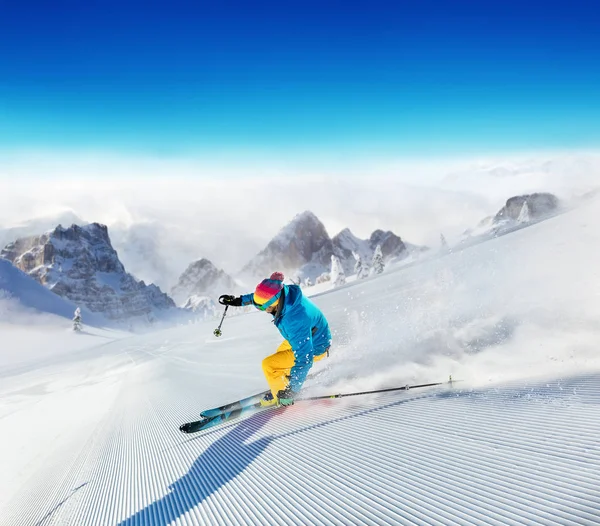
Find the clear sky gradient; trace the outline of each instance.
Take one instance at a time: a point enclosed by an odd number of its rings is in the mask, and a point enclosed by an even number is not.
[[[600,144],[600,6],[595,2],[458,1],[294,1],[129,2],[59,1],[49,2],[0,2],[0,144],[2,149],[92,149],[171,154],[245,150],[307,154],[352,151],[413,156],[549,148],[590,148]]]

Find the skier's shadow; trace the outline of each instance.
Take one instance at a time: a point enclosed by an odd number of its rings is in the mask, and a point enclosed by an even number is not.
[[[266,437],[247,443],[248,439],[265,425],[277,412],[269,411],[249,418],[241,422],[221,438],[210,445],[194,462],[187,473],[169,486],[170,492],[162,498],[154,502],[123,521],[117,526],[162,525],[166,526],[195,507],[245,470],[277,437]]]
[[[119,526],[150,525],[166,526],[195,507],[241,473],[259,457],[274,441],[301,433],[362,416],[374,414],[382,410],[410,403],[416,400],[428,398],[440,401],[456,397],[475,403],[484,403],[489,396],[499,396],[519,401],[526,402],[525,397],[532,393],[532,387],[505,388],[498,395],[494,395],[494,390],[489,388],[458,390],[448,389],[441,392],[432,392],[395,400],[363,410],[359,410],[338,418],[331,419],[285,433],[261,438],[249,443],[245,443],[272,418],[281,411],[268,411],[254,415],[238,424],[232,424],[232,429],[221,438],[210,445],[193,464],[187,473],[171,485],[169,494],[151,504],[120,523]],[[544,384],[536,387],[537,397],[542,398],[551,387]],[[563,395],[571,392],[576,382],[564,382],[563,387],[572,387],[559,392]],[[599,403],[600,398],[594,398],[593,403]],[[589,380],[587,376],[583,379]]]
[[[235,424],[229,432],[209,446],[194,462],[187,473],[169,486],[170,492],[162,498],[154,502],[118,524],[118,526],[138,526],[143,525],[166,526],[200,504],[207,498],[241,473],[275,441],[295,434],[325,426],[348,419],[376,412],[386,408],[403,404],[418,398],[436,396],[431,394],[398,401],[316,424],[286,433],[264,437],[249,443],[245,442],[272,418],[281,411],[268,411],[254,415],[247,419]]]
[[[232,429],[209,446],[194,462],[187,473],[169,486],[170,492],[162,498],[154,502],[118,524],[118,526],[137,526],[141,525],[166,526],[189,511],[195,508],[211,495],[239,475],[275,441],[286,437],[346,420],[377,412],[390,407],[397,406],[422,398],[437,397],[440,393],[431,393],[399,400],[395,400],[390,403],[365,410],[361,410],[342,417],[328,420],[286,433],[264,437],[249,443],[245,443],[274,416],[281,414],[281,410],[268,411],[254,415],[238,423],[232,423]]]

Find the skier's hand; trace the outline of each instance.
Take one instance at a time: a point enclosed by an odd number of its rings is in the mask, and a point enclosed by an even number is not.
[[[240,296],[236,297],[231,295],[221,295],[219,298],[219,303],[223,305],[226,305],[238,307],[242,306],[242,297]]]
[[[288,386],[287,388],[278,392],[277,396],[279,404],[283,406],[290,406],[294,404],[294,399],[296,395]]]

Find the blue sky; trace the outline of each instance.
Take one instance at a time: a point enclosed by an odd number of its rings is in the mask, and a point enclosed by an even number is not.
[[[540,149],[594,148],[600,143],[600,9],[591,2],[534,3],[508,0],[500,2],[429,1],[407,2],[347,1],[209,2],[0,2],[0,149],[95,150],[173,155],[251,151],[292,156],[346,154],[423,156]]]

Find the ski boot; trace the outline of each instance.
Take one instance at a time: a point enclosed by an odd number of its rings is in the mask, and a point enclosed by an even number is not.
[[[273,396],[271,392],[270,391],[264,395],[260,402],[261,407],[269,407],[273,406],[277,404],[277,399]]]

